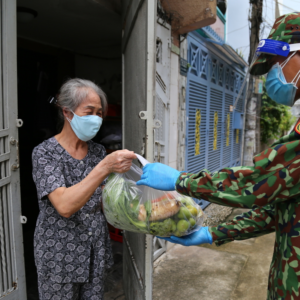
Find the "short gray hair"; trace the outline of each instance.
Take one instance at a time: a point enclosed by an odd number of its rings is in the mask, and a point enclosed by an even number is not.
[[[108,106],[107,101],[106,95],[102,89],[92,81],[78,78],[74,78],[68,80],[61,86],[57,100],[57,104],[59,108],[59,121],[64,122],[63,108],[74,112],[76,109],[87,96],[90,90],[95,91],[98,95],[100,99],[102,107],[103,113],[103,117],[107,116],[106,115]]]

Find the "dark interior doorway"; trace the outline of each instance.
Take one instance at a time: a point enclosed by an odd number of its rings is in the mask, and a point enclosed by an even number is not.
[[[33,249],[33,236],[37,217],[39,212],[36,189],[32,177],[32,165],[31,156],[33,148],[42,142],[58,133],[57,116],[56,108],[48,104],[47,100],[49,96],[56,95],[61,85],[69,78],[77,77],[92,80],[101,87],[108,96],[109,110],[109,115],[104,121],[99,134],[94,138],[95,142],[104,144],[108,153],[121,148],[121,135],[122,71],[121,48],[122,29],[121,20],[121,0],[116,0],[17,0],[18,7],[24,7],[36,11],[36,17],[29,22],[22,22],[18,18],[18,104],[19,118],[23,120],[24,124],[19,130],[20,158],[21,165],[20,170],[22,214],[27,217],[27,223],[23,227],[25,266],[27,286],[27,299],[33,300],[38,299],[36,270],[34,262]],[[108,276],[106,287],[110,300],[122,294],[122,244],[112,240],[116,265]],[[117,287],[116,294],[110,291]]]
[[[19,130],[20,158],[21,165],[20,170],[22,214],[27,217],[27,223],[23,227],[24,250],[27,287],[27,299],[33,300],[38,299],[36,270],[34,262],[33,249],[33,236],[37,217],[39,212],[36,189],[32,177],[32,165],[31,156],[33,148],[42,142],[58,133],[57,116],[56,108],[48,104],[47,100],[49,96],[56,95],[61,85],[69,78],[77,77],[92,80],[101,87],[108,96],[109,110],[109,115],[104,121],[99,134],[94,138],[94,142],[105,144],[108,153],[121,148],[121,136],[122,70],[121,47],[122,32],[121,17],[121,0],[21,0],[17,0],[18,7],[28,8],[36,12],[35,17],[29,21],[24,22],[18,17],[18,104],[19,118],[23,120],[24,124]],[[122,244],[113,241],[113,250],[115,254],[115,267],[108,276],[107,285],[109,299],[113,299],[120,294],[120,280],[122,280]],[[118,290],[116,294],[110,292],[115,286]]]
[[[59,60],[58,56],[30,50],[19,47],[18,50],[18,101],[19,117],[24,121],[24,125],[19,129],[20,159],[22,163],[20,169],[22,214],[27,217],[27,223],[23,227],[24,249],[26,277],[27,293],[28,299],[37,299],[37,277],[33,254],[33,237],[36,221],[39,211],[36,193],[36,188],[31,176],[32,168],[32,163],[31,156],[33,148],[45,140],[58,133],[56,118],[56,109],[47,103],[48,97],[57,93],[60,84],[58,77]],[[72,78],[72,69],[65,75]]]
[[[37,276],[34,260],[33,249],[33,237],[37,218],[39,211],[35,185],[32,178],[32,164],[31,155],[34,148],[43,141],[55,135],[60,131],[57,121],[57,111],[55,107],[49,104],[47,100],[49,96],[57,94],[61,85],[69,78],[75,77],[75,67],[74,56],[71,52],[61,51],[57,51],[57,49],[45,46],[19,39],[18,56],[18,100],[19,118],[23,120],[24,124],[19,130],[20,158],[21,164],[20,173],[22,214],[26,216],[28,221],[23,227],[24,250],[27,292],[27,298],[31,300],[38,299]],[[114,139],[121,134],[120,104],[115,103],[110,105],[110,114],[104,122],[100,131],[94,139],[94,141],[99,143],[102,141]],[[106,290],[109,295],[119,295],[122,290],[122,245],[118,242],[112,241],[115,261],[116,264],[107,278]],[[105,145],[108,153],[121,148],[121,141],[117,137],[117,141]]]

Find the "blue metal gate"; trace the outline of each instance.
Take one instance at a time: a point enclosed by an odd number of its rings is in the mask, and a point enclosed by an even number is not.
[[[240,165],[241,158],[242,138],[242,128],[234,129],[234,117],[235,113],[230,112],[230,105],[234,105],[237,96],[245,75],[241,68],[235,65],[230,63],[230,59],[218,52],[218,47],[213,51],[208,49],[206,41],[196,33],[193,33],[188,35],[188,62],[190,65],[187,77],[186,110],[187,110],[186,143],[186,171],[196,173],[203,169],[207,169],[212,172],[219,170],[225,167],[231,167]],[[245,90],[236,107],[236,111],[240,117],[243,112],[243,108],[245,95]],[[201,205],[205,205],[204,200]],[[209,46],[212,50],[213,45]]]

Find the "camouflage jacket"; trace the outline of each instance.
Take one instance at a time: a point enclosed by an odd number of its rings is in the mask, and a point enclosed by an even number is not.
[[[276,231],[276,238],[273,257],[270,269],[268,292],[268,299],[300,299],[300,135],[293,131],[289,134],[280,139],[268,149],[255,156],[253,167],[240,167],[226,168],[214,173],[203,170],[197,174],[182,172],[176,183],[176,188],[178,192],[192,197],[205,199],[211,202],[227,206],[236,207],[251,208],[249,212],[239,216],[230,222],[209,229],[217,246],[236,239],[246,239]]]

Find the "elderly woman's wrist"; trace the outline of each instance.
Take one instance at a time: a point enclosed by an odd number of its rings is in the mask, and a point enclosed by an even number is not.
[[[106,178],[111,172],[105,163],[106,162],[101,161],[96,167],[97,172],[98,170],[99,175],[101,175],[105,177]]]

